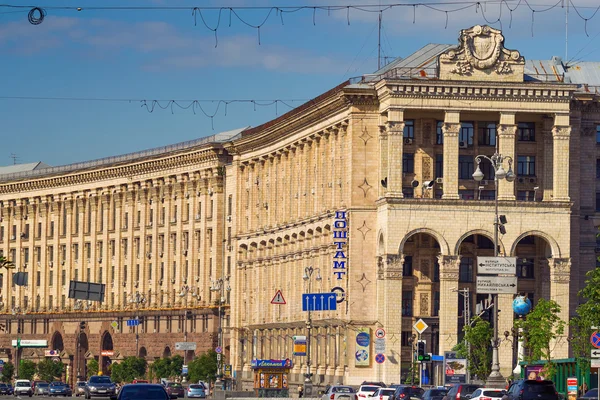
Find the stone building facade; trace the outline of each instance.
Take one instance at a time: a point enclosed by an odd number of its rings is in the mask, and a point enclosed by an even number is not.
[[[493,255],[494,183],[489,164],[480,165],[487,178],[479,183],[472,179],[477,154],[490,156],[496,151],[511,158],[516,181],[498,181],[499,211],[508,219],[498,244],[501,255],[518,257],[518,291],[536,301],[541,298],[558,300],[564,321],[574,312],[587,270],[595,267],[596,178],[588,164],[598,157],[596,148],[600,111],[597,96],[569,77],[561,61],[526,61],[518,51],[505,48],[501,32],[485,26],[462,30],[459,46],[431,45],[358,81],[346,82],[265,125],[165,149],[75,165],[0,177],[0,250],[30,275],[28,287],[14,286],[6,272],[2,280],[2,314],[7,334],[0,337],[0,345],[11,355],[10,338],[46,338],[53,349],[62,346],[63,356],[76,370],[82,357],[101,357],[101,351],[112,347],[121,357],[142,352],[150,359],[172,352],[176,341],[196,341],[199,353],[218,344],[218,304],[224,309],[223,328],[227,364],[231,364],[238,386],[252,383],[251,359],[293,359],[292,382],[301,382],[307,358],[292,356],[292,336],[306,334],[306,312],[302,312],[302,293],[336,292],[339,302],[335,311],[312,311],[311,370],[317,383],[343,382],[357,385],[365,379],[398,383],[410,370],[415,320],[422,319],[430,326],[423,334],[427,352],[442,354],[457,344],[463,326],[466,288],[471,309],[489,296],[476,293],[476,256]],[[513,326],[512,295],[499,295],[500,367],[506,377],[514,368],[515,352],[509,335]],[[68,297],[68,282],[72,279],[106,283],[106,300],[101,304],[76,302]],[[373,344],[360,348],[357,334],[385,329],[385,362],[376,364]],[[123,326],[122,321],[136,315],[145,317],[137,347],[133,330]],[[570,351],[566,335],[555,347],[555,357],[566,358]],[[282,290],[286,305],[270,304],[277,290]],[[79,322],[86,321],[85,341],[80,337]],[[316,272],[307,280],[302,278],[310,265]],[[219,279],[225,284],[212,291]]]

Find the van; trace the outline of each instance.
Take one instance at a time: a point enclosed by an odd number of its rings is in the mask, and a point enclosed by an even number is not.
[[[23,395],[27,395],[32,398],[33,392],[31,381],[22,379],[19,379],[15,381],[14,391],[14,395],[16,396]]]

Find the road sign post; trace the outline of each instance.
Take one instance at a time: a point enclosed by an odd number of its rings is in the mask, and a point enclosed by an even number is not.
[[[302,311],[335,311],[337,308],[337,297],[335,293],[309,293],[307,294],[302,294]]]
[[[517,276],[477,276],[476,290],[478,294],[517,294]]]
[[[478,274],[490,274],[494,275],[499,274],[516,275],[516,263],[517,265],[516,257],[477,257],[477,270]]]

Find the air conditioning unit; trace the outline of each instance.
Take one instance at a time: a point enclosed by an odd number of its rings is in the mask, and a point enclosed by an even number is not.
[[[538,183],[537,182],[537,178],[536,177],[533,177],[529,178],[529,183],[534,184]]]
[[[161,258],[163,257],[164,253],[162,252],[160,252],[159,255]]]
[[[162,285],[163,284],[163,280],[161,278],[158,282],[159,285]]]
[[[62,264],[64,267],[65,263],[65,260],[62,260],[61,262],[61,266]]]
[[[459,142],[459,148],[466,148],[464,149],[468,148],[468,143],[463,141]]]
[[[200,281],[200,277],[198,275],[196,278],[196,282],[199,282]]]
[[[524,183],[525,181],[525,179],[523,178],[518,178],[518,183]]]
[[[233,247],[230,245],[228,245],[227,248],[228,251],[232,251]]]
[[[435,179],[436,184],[443,184],[443,178],[441,177]]]
[[[229,214],[226,218],[228,222],[231,222],[232,220],[232,216],[230,215]]]
[[[12,235],[11,238],[11,240],[16,240],[16,236],[14,235]]]
[[[185,197],[187,200],[190,196],[190,194],[189,193],[185,193]]]
[[[173,279],[175,278],[171,279],[171,283],[174,284],[175,284],[175,279]]]
[[[151,259],[152,253],[151,252],[147,252],[146,255],[148,259]]]
[[[411,138],[404,138],[404,144],[405,144],[409,145],[413,143],[413,139]]]
[[[37,264],[38,268],[39,267],[41,266],[41,262],[38,261]]]
[[[201,219],[201,215],[200,214],[196,214],[195,218],[196,220],[200,220]]]
[[[134,284],[135,288],[138,288],[139,284],[139,283],[137,280]]]

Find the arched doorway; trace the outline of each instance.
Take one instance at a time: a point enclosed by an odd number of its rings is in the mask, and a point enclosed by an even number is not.
[[[60,332],[56,331],[53,335],[51,342],[51,349],[54,350],[61,352],[64,350],[64,345],[63,338]]]
[[[114,350],[112,337],[108,331],[105,331],[102,337],[101,346],[100,368],[103,374],[108,375],[109,373],[109,368],[112,362],[111,358],[114,354],[113,352]]]
[[[138,356],[141,358],[146,358],[147,356],[147,350],[146,348],[142,346],[139,350],[139,352]]]
[[[89,350],[89,344],[87,334],[84,332],[79,332],[77,340],[76,365],[77,380],[87,380],[87,365],[85,356]]]
[[[166,346],[163,352],[163,358],[166,358],[171,357],[171,351],[169,346]]]
[[[550,299],[550,271],[548,265],[548,259],[552,257],[552,251],[550,243],[544,238],[536,235],[531,234],[518,239],[514,248],[514,255],[517,259],[518,292],[528,297],[534,305],[539,298]]]

